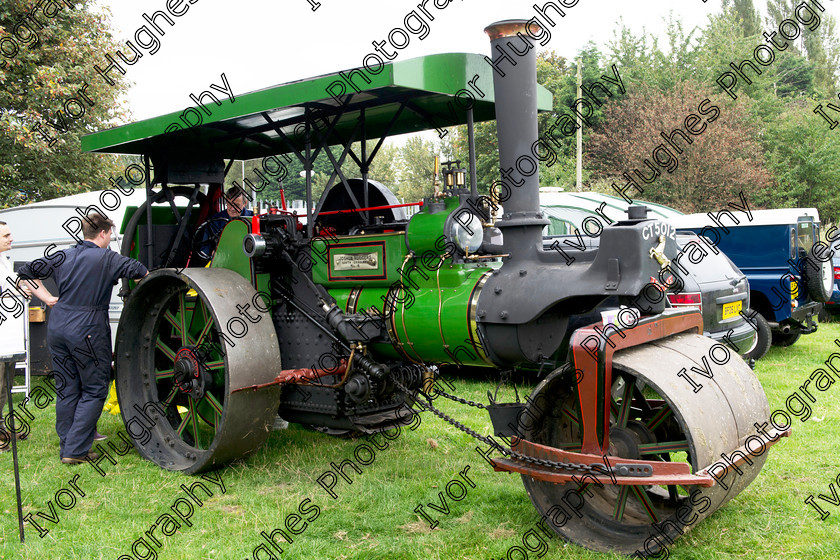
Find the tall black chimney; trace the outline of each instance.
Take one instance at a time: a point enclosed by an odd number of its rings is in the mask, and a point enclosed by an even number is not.
[[[506,20],[491,24],[484,30],[491,39],[492,58],[485,57],[492,67],[495,93],[495,106],[501,175],[498,192],[504,211],[503,219],[495,224],[503,230],[505,251],[511,254],[509,261],[519,261],[535,256],[538,247],[542,247],[542,228],[549,223],[541,215],[539,201],[539,162],[532,152],[532,145],[538,140],[537,110],[536,49],[526,32],[527,20]]]

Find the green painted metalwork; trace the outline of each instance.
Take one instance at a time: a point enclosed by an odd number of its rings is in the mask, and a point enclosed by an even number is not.
[[[419,255],[430,252],[435,255],[443,253],[446,241],[444,237],[444,227],[449,215],[460,205],[457,197],[444,198],[445,209],[431,214],[428,205],[420,212],[413,216],[407,228],[407,245],[415,253]]]
[[[211,268],[222,268],[231,270],[243,276],[249,283],[254,284],[252,260],[243,252],[243,240],[250,232],[249,226],[244,221],[236,219],[228,223],[223,230],[211,263]]]
[[[234,101],[223,99],[220,106],[213,106],[211,115],[204,115],[203,124],[184,130],[180,111],[83,136],[81,141],[83,151],[134,154],[166,153],[171,157],[197,155],[247,159],[287,153],[291,151],[269,127],[262,113],[266,113],[274,122],[283,122],[282,131],[290,137],[295,136],[295,128],[306,119],[304,107],[338,111],[340,105],[327,91],[339,94],[342,88],[354,95],[348,108],[339,119],[331,145],[341,144],[340,138],[347,138],[357,123],[361,108],[365,109],[365,138],[377,138],[383,135],[401,103],[408,100],[425,115],[420,115],[410,110],[402,111],[389,134],[395,135],[467,123],[466,110],[472,104],[475,122],[495,119],[492,68],[481,54],[443,53],[389,63],[377,74],[354,71],[352,81],[359,93],[337,73],[291,82],[236,96]],[[551,111],[552,95],[541,85],[538,89],[539,110]]]
[[[475,316],[475,303],[486,275],[497,265],[453,264],[450,259],[437,261],[443,266],[426,269],[417,257],[405,261],[394,282],[388,287],[360,282],[351,288],[329,288],[330,293],[346,313],[363,313],[384,318],[393,344],[372,344],[371,349],[378,355],[417,362],[462,364],[467,365],[490,365],[476,331]]]
[[[429,274],[431,280],[420,283],[420,279],[414,284],[406,283],[403,290],[390,298],[391,310],[386,314],[390,319],[390,328],[398,349],[411,361],[471,365],[488,365],[475,329],[474,302],[478,295],[477,286],[489,269],[478,265],[453,265],[449,264]]]
[[[356,284],[363,281],[365,286],[379,286],[386,287],[400,280],[399,269],[407,253],[404,233],[398,232],[376,235],[354,236],[341,236],[327,239],[317,238],[312,242],[311,247],[313,265],[312,276],[314,282],[332,287],[341,285]]]
[[[371,344],[371,349],[378,355],[415,362],[448,363],[471,365],[490,365],[477,334],[475,319],[475,304],[487,273],[498,267],[501,263],[453,263],[452,255],[446,252],[455,250],[443,234],[446,219],[461,206],[457,196],[443,199],[444,208],[431,214],[429,204],[411,218],[406,235],[401,233],[365,236],[341,237],[336,241],[319,239],[313,243],[313,257],[313,280],[326,286],[340,307],[347,313],[362,313],[385,318],[392,344]],[[345,268],[351,268],[357,258],[359,267],[367,267],[371,279],[352,270],[345,271],[355,275],[344,280],[334,266],[346,258]],[[386,263],[376,261],[384,253]]]

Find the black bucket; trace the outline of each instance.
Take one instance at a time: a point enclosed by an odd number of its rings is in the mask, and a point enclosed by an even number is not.
[[[520,416],[527,403],[495,403],[486,406],[490,416],[494,431],[494,435],[507,437],[520,436],[520,428],[518,424]]]

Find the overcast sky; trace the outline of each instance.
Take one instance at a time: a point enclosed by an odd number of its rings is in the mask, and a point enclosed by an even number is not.
[[[220,86],[223,72],[236,95],[277,84],[360,66],[365,55],[374,51],[372,41],[387,41],[391,29],[404,26],[403,20],[412,9],[425,20],[429,20],[417,6],[420,0],[197,0],[178,7],[174,0],[168,0],[177,9],[189,8],[181,17],[173,18],[174,26],[157,19],[164,32],[159,51],[152,55],[147,54],[133,66],[126,66],[128,79],[134,83],[128,98],[134,120],[144,119],[194,105],[188,95],[207,89],[212,82]],[[644,28],[661,35],[669,10],[681,18],[688,27],[705,25],[708,15],[720,10],[721,0],[581,0],[561,18],[549,11],[555,22],[550,42],[544,47],[570,58],[590,39],[603,47],[611,38],[619,17],[636,32]],[[398,52],[397,60],[441,52],[470,52],[487,54],[490,46],[483,29],[487,24],[504,19],[534,17],[534,3],[543,5],[547,0],[453,0],[441,10],[448,0],[424,0],[425,8],[434,19],[424,40],[411,33],[409,45]],[[116,37],[121,43],[134,37],[135,31],[146,23],[142,15],[166,9],[167,0],[130,1],[122,0],[99,0],[111,8]],[[822,0],[824,7],[836,16],[840,10],[840,1]],[[314,12],[311,3],[321,3]],[[567,6],[575,0],[562,0]]]

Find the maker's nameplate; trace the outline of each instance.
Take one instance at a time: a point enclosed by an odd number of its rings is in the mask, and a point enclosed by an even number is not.
[[[377,270],[379,267],[379,256],[378,252],[370,252],[368,253],[354,253],[332,254],[333,260],[332,267],[334,271],[365,270]]]

